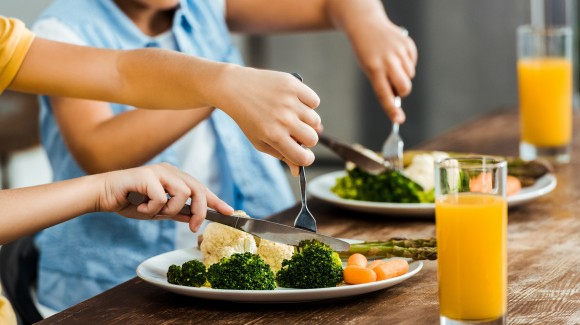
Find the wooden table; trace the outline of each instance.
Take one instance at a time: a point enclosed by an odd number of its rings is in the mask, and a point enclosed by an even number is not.
[[[436,262],[427,261],[419,273],[401,284],[386,290],[347,299],[315,303],[289,304],[242,304],[196,299],[171,293],[134,278],[102,294],[70,308],[45,320],[41,324],[231,324],[292,324],[301,323],[324,324],[433,324],[439,322],[436,271]],[[508,234],[509,284],[508,324],[580,324],[580,194],[578,173],[580,169],[580,118],[575,118],[575,155],[570,164],[559,169],[556,174],[559,184],[554,192],[529,204],[510,210]],[[371,240],[385,239],[394,236],[422,237],[435,236],[434,218],[422,219],[374,215],[340,209],[316,200],[310,200],[310,209],[317,217],[320,232],[338,237]],[[515,111],[499,111],[460,126],[420,147],[426,149],[462,151],[508,155],[517,155],[518,130],[517,115]],[[274,220],[289,224],[297,214],[297,207],[274,216]]]

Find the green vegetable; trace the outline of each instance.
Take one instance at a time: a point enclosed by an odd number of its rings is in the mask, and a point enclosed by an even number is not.
[[[392,238],[386,241],[367,242],[351,244],[349,250],[344,252],[338,252],[341,257],[346,258],[355,253],[359,253],[369,258],[380,258],[401,257],[410,258],[414,260],[437,260],[437,252],[436,241],[434,238],[426,239],[416,239]]]
[[[285,259],[282,263],[282,267],[277,273],[276,281],[280,287],[307,289],[305,288],[317,288],[334,287],[343,281],[343,274],[342,263],[337,252],[333,251],[330,247],[316,240],[306,240],[299,243],[296,251],[290,260]]]
[[[182,264],[182,266],[172,265],[168,268],[167,277],[169,283],[174,284],[193,287],[200,287],[204,285],[206,281],[206,269],[205,265],[201,262],[197,260],[192,260]]]
[[[424,191],[422,187],[398,171],[390,170],[377,175],[370,174],[358,168],[347,170],[347,175],[341,178],[337,178],[335,186],[331,188],[332,192],[343,198],[348,199],[379,202],[412,203],[430,203],[434,202],[434,191]]]
[[[219,289],[246,290],[273,290],[276,286],[274,274],[270,268],[259,255],[247,252],[234,254],[227,258],[223,258],[217,263],[210,266],[207,275],[207,279],[212,288]]]

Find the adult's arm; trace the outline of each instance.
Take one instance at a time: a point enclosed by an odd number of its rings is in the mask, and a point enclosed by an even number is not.
[[[78,46],[36,38],[33,42],[20,69],[9,88],[18,91],[45,94],[54,96],[84,98],[115,102],[146,108],[159,109],[180,109],[218,107],[233,118],[256,148],[277,158],[282,158],[290,165],[310,165],[314,159],[312,152],[300,146],[297,141],[308,147],[314,146],[318,140],[315,128],[320,127],[320,118],[312,109],[319,105],[319,98],[311,89],[286,73],[241,67],[237,65],[215,62],[170,51],[155,49],[144,49],[119,51]]]

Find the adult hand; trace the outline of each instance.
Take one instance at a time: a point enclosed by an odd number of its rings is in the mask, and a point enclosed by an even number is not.
[[[361,66],[371,83],[379,101],[392,121],[399,123],[403,123],[405,119],[405,114],[395,103],[394,99],[396,95],[403,97],[409,94],[412,88],[411,80],[415,75],[415,68],[417,61],[417,48],[406,30],[392,23],[387,16],[381,1],[374,0],[343,1],[339,0],[328,0],[327,5],[329,15],[334,25],[346,33],[352,45],[358,60]]]
[[[411,92],[413,79],[415,75],[415,68],[417,61],[417,50],[414,42],[407,34],[406,30],[402,29],[389,21],[385,19],[376,19],[367,21],[366,26],[361,26],[354,31],[350,32],[349,36],[361,66],[370,81],[381,104],[392,121],[402,124],[405,120],[405,115],[401,108],[396,106],[394,100],[395,96],[405,97]]]
[[[220,108],[236,121],[248,138],[257,149],[282,160],[290,166],[293,176],[298,174],[298,166],[306,166],[312,164],[314,160],[314,154],[308,148],[317,144],[318,138],[316,130],[321,127],[321,120],[319,116],[313,109],[319,106],[320,100],[314,91],[293,76],[287,73],[233,66],[225,77],[223,89],[227,90],[220,103]]]

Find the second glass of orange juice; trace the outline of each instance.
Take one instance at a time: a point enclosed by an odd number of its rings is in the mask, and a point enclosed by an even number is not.
[[[470,157],[466,158],[448,158],[436,164],[436,201],[435,205],[438,254],[438,275],[441,324],[504,324],[506,319],[507,302],[507,204],[505,192],[506,188],[507,165],[505,161],[489,157]]]
[[[518,61],[517,65],[518,77],[521,137],[520,148],[520,156],[527,160],[543,157],[561,163],[569,163],[572,134],[572,82],[573,78],[572,51],[572,30],[568,27],[536,27],[527,25],[518,27]]]

